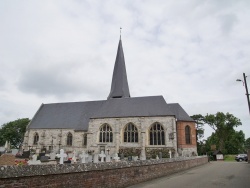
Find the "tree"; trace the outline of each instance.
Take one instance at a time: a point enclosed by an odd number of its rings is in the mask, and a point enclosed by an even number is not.
[[[245,144],[245,150],[246,150],[250,149],[250,137],[246,139]]]
[[[235,154],[244,153],[245,147],[244,149],[245,139],[245,134],[241,130],[239,131],[234,131],[230,134],[228,138],[225,142],[225,149],[228,154]]]
[[[5,145],[3,144],[7,141],[10,141],[11,147],[16,148],[18,148],[22,142],[24,137],[24,135],[26,131],[26,127],[29,123],[31,121],[27,118],[22,118],[24,119],[18,119],[14,121],[10,122],[7,123],[2,125],[0,129],[0,145]]]
[[[225,152],[225,142],[229,139],[230,135],[231,134],[235,132],[234,128],[242,124],[240,120],[232,115],[232,114],[227,113],[225,114],[222,112],[217,112],[215,115],[213,114],[208,115],[208,113],[204,118],[204,122],[208,124],[211,128],[215,130],[215,133],[219,141],[218,145],[218,149],[223,152]]]

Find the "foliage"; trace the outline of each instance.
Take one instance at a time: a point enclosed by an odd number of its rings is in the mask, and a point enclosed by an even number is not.
[[[197,114],[190,117],[196,122],[196,135],[197,141],[202,139],[204,136],[204,127],[203,129],[204,125],[204,118],[201,114]]]
[[[157,155],[159,156],[160,151],[162,154],[162,158],[169,158],[169,151],[171,151],[173,153],[175,150],[172,148],[146,148],[146,158],[153,158],[155,159]]]
[[[223,152],[225,152],[225,145],[226,141],[230,138],[230,135],[234,133],[234,128],[240,125],[241,125],[241,120],[228,113],[224,114],[223,112],[218,112],[214,115],[215,114],[206,115],[204,118],[204,123],[208,124],[211,128],[215,130],[215,133],[217,137],[216,139],[218,139],[218,149]]]
[[[139,156],[141,153],[141,149],[139,148],[134,148],[130,147],[132,148],[127,147],[123,147],[119,149],[119,153],[121,154],[122,152],[124,155],[124,157],[133,156]]]
[[[7,123],[2,125],[0,129],[0,145],[4,145],[6,141],[10,141],[11,147],[14,148],[18,148],[22,142],[23,141],[24,135],[26,131],[26,127],[29,123],[31,121],[27,118],[22,118],[24,119],[18,119],[14,121],[10,122]]]
[[[235,161],[235,155],[225,155],[224,157],[224,161]]]
[[[246,150],[250,149],[250,137],[246,139],[245,144],[245,150]]]

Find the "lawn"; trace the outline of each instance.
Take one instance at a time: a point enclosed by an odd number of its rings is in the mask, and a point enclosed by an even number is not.
[[[237,155],[225,155],[224,157],[224,161],[235,161],[235,156]]]

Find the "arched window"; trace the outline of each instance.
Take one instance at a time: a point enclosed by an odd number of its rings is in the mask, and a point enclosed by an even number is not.
[[[187,125],[185,128],[185,136],[186,144],[191,144],[191,131],[189,126]]]
[[[99,142],[113,142],[113,136],[112,129],[108,124],[104,124],[100,127],[100,131]]]
[[[39,140],[39,136],[37,132],[36,134],[35,132],[33,144],[36,145],[37,145]]]
[[[85,134],[87,133],[83,134],[83,147],[86,147],[87,145],[87,134]]]
[[[67,136],[67,146],[72,146],[72,142],[73,138],[72,133],[69,132]]]
[[[124,142],[138,142],[138,130],[134,124],[130,123],[125,127],[124,134]]]
[[[163,128],[159,123],[155,123],[151,126],[150,131],[150,145],[165,145],[165,133]]]

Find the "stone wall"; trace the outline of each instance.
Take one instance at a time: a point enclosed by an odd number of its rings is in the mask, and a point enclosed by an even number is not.
[[[178,172],[207,163],[208,161],[207,157],[194,157],[190,158],[182,158],[155,160],[151,160],[131,162],[124,161],[111,163],[83,164],[53,165],[16,166],[0,166],[0,187],[54,187],[75,187],[73,188],[82,187],[92,187],[96,188],[101,187],[125,187],[149,180],[172,174]]]

